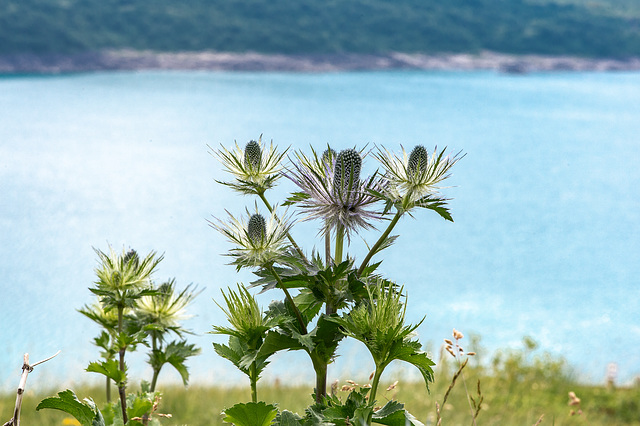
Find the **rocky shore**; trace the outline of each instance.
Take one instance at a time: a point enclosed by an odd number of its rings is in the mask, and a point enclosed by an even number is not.
[[[548,72],[557,71],[640,71],[640,57],[621,59],[587,58],[566,56],[510,55],[488,52],[477,54],[438,54],[434,55],[398,53],[380,54],[301,54],[297,55],[244,53],[199,52],[163,53],[146,51],[118,50],[65,55],[57,54],[34,55],[28,54],[0,55],[0,74],[49,74],[97,71],[172,70],[251,71],[312,72],[327,72],[373,70],[491,70],[509,73]]]

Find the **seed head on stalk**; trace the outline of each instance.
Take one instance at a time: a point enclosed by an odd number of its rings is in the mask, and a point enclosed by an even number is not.
[[[373,229],[372,221],[382,219],[382,214],[373,207],[379,199],[370,193],[370,189],[381,191],[383,187],[382,178],[376,173],[364,179],[360,178],[362,163],[362,153],[354,149],[343,150],[337,154],[329,148],[320,157],[313,148],[310,157],[299,151],[295,152],[291,168],[284,174],[299,187],[300,191],[293,194],[285,204],[295,204],[308,214],[303,220],[313,220],[318,219],[323,222],[321,234],[325,235],[336,230],[339,224],[343,226],[347,237],[361,229]]]
[[[236,142],[235,147],[230,150],[222,146],[218,151],[211,149],[212,153],[219,159],[225,169],[236,178],[231,182],[218,182],[244,194],[262,194],[268,189],[272,188],[279,177],[284,167],[280,164],[288,149],[279,153],[272,141],[268,148],[263,142],[261,135],[258,141],[253,140],[249,141],[243,150]]]
[[[256,205],[254,214],[247,209],[246,214],[238,219],[228,212],[229,218],[226,222],[219,219],[215,221],[209,221],[210,226],[221,233],[236,246],[230,250],[228,255],[234,258],[232,264],[236,265],[238,270],[244,267],[260,267],[281,261],[286,257],[286,253],[290,246],[287,238],[287,234],[294,223],[287,211],[278,215],[276,205],[267,220],[259,213]]]
[[[444,206],[447,200],[439,196],[439,192],[443,187],[439,185],[450,176],[450,169],[464,156],[459,152],[452,156],[444,156],[446,148],[439,152],[436,147],[430,157],[423,145],[417,145],[408,156],[403,146],[401,156],[380,147],[374,155],[380,162],[385,170],[386,187],[377,194],[387,202],[387,209],[394,205],[399,211],[408,212],[415,207],[423,207],[435,210],[447,220],[452,220],[448,211]]]

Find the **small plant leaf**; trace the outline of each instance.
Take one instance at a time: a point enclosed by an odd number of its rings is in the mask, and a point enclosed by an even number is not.
[[[118,384],[126,382],[126,372],[120,371],[118,361],[114,359],[98,362],[91,362],[86,369],[87,372],[93,372],[97,373],[102,374],[109,378]]]
[[[433,381],[433,370],[431,367],[436,364],[428,357],[426,352],[421,351],[421,344],[417,341],[404,341],[394,344],[390,352],[390,358],[407,362],[415,366],[419,370],[423,377],[427,390],[429,387],[429,383]]]
[[[407,426],[405,425],[423,426],[423,423],[422,423],[404,409],[404,404],[392,400],[379,410],[374,413],[372,417],[372,422],[392,426]]]
[[[268,405],[263,401],[256,403],[252,402],[248,403],[240,403],[224,410],[223,414],[224,416],[223,421],[227,423],[231,423],[237,426],[268,426],[275,419],[278,412],[276,406],[270,404]]]
[[[36,408],[37,411],[44,408],[55,409],[60,410],[69,414],[76,418],[83,426],[105,426],[105,422],[102,415],[93,401],[89,397],[80,402],[73,391],[69,389],[58,393],[58,397],[51,397],[43,399]]]
[[[298,426],[302,425],[302,417],[295,413],[291,412],[287,410],[285,410],[278,414],[275,420],[271,425],[274,426]]]

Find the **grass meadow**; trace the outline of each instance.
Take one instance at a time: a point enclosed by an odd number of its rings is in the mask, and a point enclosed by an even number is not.
[[[396,399],[405,403],[406,408],[426,425],[437,425],[436,402],[440,407],[442,425],[472,425],[468,395],[478,401],[482,398],[481,408],[476,421],[476,425],[640,425],[640,380],[629,386],[581,385],[564,360],[545,354],[537,354],[531,344],[527,348],[525,339],[525,350],[498,351],[489,362],[478,363],[472,356],[450,392],[446,403],[442,403],[459,365],[458,361],[443,351],[435,371],[435,381],[427,393],[423,383],[405,380],[401,377],[389,377],[380,394],[381,406],[388,399]],[[223,424],[221,414],[223,409],[236,403],[250,401],[250,392],[248,384],[242,387],[207,386],[195,385],[185,388],[178,385],[162,388],[163,396],[158,413],[171,413],[173,417],[162,420],[165,425],[207,426]],[[35,407],[42,398],[53,395],[61,389],[44,390],[35,377],[27,383],[21,418],[23,425],[56,426],[76,424],[63,413],[51,410],[35,411]],[[267,382],[257,385],[260,399],[277,404],[280,408],[300,413],[312,402],[310,387],[294,387]],[[104,401],[104,388],[81,387],[74,389],[79,398],[92,397],[100,406]],[[15,393],[6,389],[0,400],[0,413],[8,420],[13,410]],[[342,386],[352,386],[346,381],[353,378],[344,377],[337,387],[337,394],[346,399],[348,391],[341,390]],[[366,378],[357,384],[366,385]],[[570,392],[575,394],[574,398],[569,397]]]

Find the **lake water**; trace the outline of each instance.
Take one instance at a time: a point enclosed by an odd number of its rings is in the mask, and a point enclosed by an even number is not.
[[[532,336],[546,352],[566,357],[582,379],[602,383],[609,363],[617,363],[619,381],[627,382],[640,373],[640,237],[640,73],[567,73],[514,76],[483,72],[384,72],[324,74],[139,72],[0,78],[0,311],[0,381],[8,391],[17,387],[23,352],[29,352],[33,362],[63,350],[59,357],[37,368],[30,385],[44,380],[48,387],[99,379],[83,369],[99,356],[91,341],[99,329],[75,310],[93,299],[87,288],[93,284],[96,256],[92,248],[134,248],[143,254],[153,249],[165,255],[155,281],[175,277],[180,285],[193,283],[205,289],[190,309],[195,316],[187,322],[204,352],[190,364],[194,382],[225,383],[244,379],[212,351],[211,324],[224,322],[224,317],[212,300],[225,286],[252,279],[248,272],[237,274],[222,254],[231,246],[206,224],[212,215],[223,217],[225,208],[238,212],[254,200],[236,195],[214,181],[227,178],[206,145],[243,143],[262,134],[282,147],[301,149],[331,145],[336,149],[381,145],[394,151],[420,144],[465,152],[445,190],[456,223],[448,223],[429,210],[403,220],[396,229],[402,237],[388,250],[381,270],[405,286],[409,295],[408,319],[413,322],[428,316],[419,330],[420,339],[436,350],[453,329],[481,336],[485,361],[499,348],[521,348],[523,336]],[[340,350],[341,356],[329,372],[330,380],[350,378],[373,369],[366,352],[353,342]],[[283,353],[267,368],[267,379],[312,381],[307,357]],[[307,249],[318,243],[315,224],[305,222],[293,234]],[[145,355],[139,353],[129,356],[134,382],[140,379]],[[284,181],[269,197],[276,203],[291,186]],[[349,252],[362,258],[364,244],[356,237]],[[259,297],[264,305],[281,294],[268,293]],[[177,373],[166,371],[164,381],[178,381]],[[371,156],[365,167],[375,169]]]

